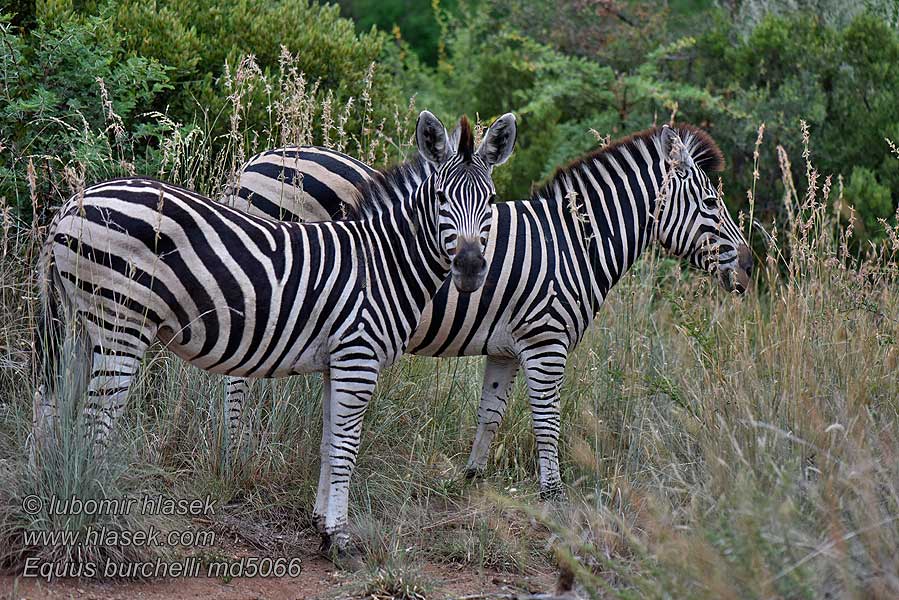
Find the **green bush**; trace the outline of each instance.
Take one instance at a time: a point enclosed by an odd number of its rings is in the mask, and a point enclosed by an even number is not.
[[[31,202],[27,182],[29,161],[43,176],[44,188],[35,191],[44,205],[68,194],[67,178],[93,180],[149,169],[156,156],[145,148],[155,132],[143,112],[154,99],[170,88],[166,68],[155,59],[125,55],[121,49],[121,38],[111,31],[102,19],[93,17],[78,21],[63,21],[56,27],[38,27],[27,33],[13,26],[8,16],[0,19],[0,69],[3,75],[0,91],[0,141],[4,147],[0,155],[0,197],[23,213],[31,213]],[[77,163],[85,170],[65,171]]]
[[[719,16],[717,24],[699,38],[694,52],[687,61],[669,65],[669,76],[706,85],[712,93],[728,99],[729,113],[700,112],[698,121],[706,121],[732,167],[725,179],[725,187],[738,195],[752,185],[752,144],[759,124],[765,122],[767,144],[762,150],[758,199],[762,213],[775,213],[781,209],[781,174],[774,146],[783,145],[791,157],[797,182],[805,179],[805,164],[801,157],[800,119],[807,121],[812,134],[812,150],[822,180],[827,175],[849,177],[854,166],[866,167],[882,185],[888,186],[894,209],[899,199],[899,178],[883,137],[899,131],[899,104],[895,100],[899,91],[899,31],[869,13],[861,12],[843,29],[828,25],[812,13],[766,17],[744,37],[733,22]]]
[[[213,117],[213,133],[222,133],[227,127],[228,100],[217,83],[229,70],[232,74],[243,57],[253,55],[262,75],[272,79],[282,61],[282,47],[292,54],[291,67],[304,74],[309,84],[320,80],[322,88],[332,90],[337,100],[344,102],[361,88],[371,64],[394,49],[387,44],[387,35],[373,28],[357,35],[353,21],[341,17],[338,5],[320,4],[306,0],[154,0],[125,0],[109,4],[115,7],[113,22],[115,29],[125,32],[125,48],[130,55],[149,57],[173,68],[172,77],[176,92],[163,99],[165,104],[155,106],[181,122],[190,122],[205,112]],[[391,117],[399,98],[392,76],[376,78],[370,96],[376,119]],[[261,128],[270,121],[265,106],[278,99],[280,90],[273,88],[254,97],[245,118],[248,127]],[[348,126],[357,132],[362,126],[359,121],[351,121]]]
[[[44,206],[58,202],[80,184],[128,173],[159,174],[163,132],[201,130],[211,159],[231,150],[237,133],[250,149],[292,142],[280,120],[285,114],[311,119],[304,129],[317,132],[302,141],[322,143],[321,124],[326,99],[334,122],[343,117],[341,137],[355,142],[357,149],[368,147],[382,125],[389,131],[399,122],[409,98],[400,96],[395,76],[404,68],[399,49],[376,29],[357,35],[353,21],[340,17],[338,6],[304,1],[224,0],[101,0],[96,1],[46,0],[2,18],[0,64],[3,74],[0,111],[0,195],[24,217],[31,213],[27,181],[29,164],[49,177],[38,177],[46,189],[36,190]],[[391,140],[393,155],[407,140]],[[370,160],[383,161],[386,149]],[[381,65],[375,77],[371,71],[376,61]]]
[[[890,188],[878,183],[875,173],[868,168],[855,166],[852,171],[849,181],[844,190],[844,200],[855,209],[857,218],[855,228],[857,238],[862,241],[873,240],[883,237],[883,228],[878,219],[888,220],[893,214],[893,205]]]
[[[687,38],[656,48],[648,54],[638,54],[637,67],[616,72],[611,63],[566,54],[507,25],[506,16],[517,13],[501,6],[462,7],[457,13],[439,13],[446,32],[443,41],[446,52],[436,69],[418,66],[402,77],[408,93],[420,91],[419,100],[451,117],[463,112],[477,115],[485,121],[512,110],[519,119],[519,136],[515,152],[507,165],[496,172],[495,179],[501,198],[519,198],[529,195],[534,182],[550,176],[557,167],[599,145],[598,136],[616,138],[644,129],[667,118],[676,109],[689,116],[711,111],[723,112],[729,110],[720,99],[700,86],[671,77],[661,65],[691,48],[695,40]],[[546,11],[535,9],[534,14],[543,15]]]
[[[352,18],[356,24],[357,31],[367,31],[374,27],[386,32],[394,32],[394,27],[398,28],[401,37],[424,63],[433,66],[438,62],[441,29],[434,12],[434,4],[440,9],[454,10],[457,4],[456,0],[438,0],[434,2],[401,0],[339,0],[343,14]]]

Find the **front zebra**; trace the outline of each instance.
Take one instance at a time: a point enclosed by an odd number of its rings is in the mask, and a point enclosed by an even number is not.
[[[487,269],[483,256],[491,223],[492,167],[507,160],[514,142],[515,118],[508,114],[493,125],[476,151],[468,121],[462,118],[458,153],[451,150],[445,128],[432,114],[423,111],[416,126],[419,150],[438,167],[411,195],[397,197],[397,181],[404,177],[403,168],[373,176],[358,202],[362,216],[347,221],[312,224],[283,223],[251,216],[180,188],[148,179],[114,180],[89,187],[63,205],[52,224],[41,255],[42,286],[48,326],[58,328],[59,306],[74,320],[91,349],[91,373],[85,410],[87,430],[100,452],[124,406],[128,388],[150,343],[157,338],[183,360],[211,372],[248,377],[280,377],[320,370],[324,375],[322,465],[315,510],[325,547],[346,548],[348,487],[358,451],[363,417],[380,370],[400,357],[423,309],[449,273],[458,289],[471,292],[482,284]],[[55,392],[43,385],[35,396],[35,438],[40,444],[57,412]]]
[[[474,294],[462,294],[444,284],[425,311],[409,345],[409,353],[431,356],[487,355],[476,437],[466,467],[470,476],[486,468],[491,442],[501,422],[510,390],[520,368],[525,372],[538,447],[542,495],[551,497],[561,491],[558,461],[559,392],[568,355],[582,337],[610,291],[654,238],[666,249],[697,267],[716,274],[725,288],[742,293],[748,288],[752,266],[751,253],[705,172],[723,168],[723,157],[713,140],[702,130],[683,125],[650,129],[579,158],[560,171],[529,200],[494,205],[493,234],[487,253],[489,268],[486,285]],[[337,152],[308,148],[288,148],[265,153],[267,162],[280,153],[290,158],[279,167],[295,173],[315,172],[332,190],[339,189],[339,179],[356,176],[359,171],[328,172],[317,170],[313,163],[328,164],[347,158]],[[342,209],[331,201],[339,193],[314,196],[321,212],[337,216]],[[243,194],[271,193],[274,188],[256,187],[251,177]],[[228,387],[234,393],[245,393],[241,380],[233,380]],[[248,208],[262,214],[261,204]],[[253,160],[244,171],[254,170]],[[318,158],[328,154],[328,163]],[[268,196],[277,205],[278,196]]]

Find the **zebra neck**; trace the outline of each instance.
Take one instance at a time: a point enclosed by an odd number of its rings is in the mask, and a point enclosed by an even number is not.
[[[425,159],[417,152],[414,156],[409,160],[402,163],[396,167],[396,173],[401,176],[395,181],[396,187],[396,196],[393,202],[398,203],[406,199],[414,197],[418,188],[432,175],[437,171],[436,167]]]
[[[406,197],[381,212],[370,221],[377,232],[370,237],[367,252],[369,256],[369,273],[372,278],[390,279],[381,288],[394,288],[398,296],[406,295],[409,304],[403,307],[403,312],[415,318],[408,323],[410,334],[424,308],[449,274],[450,263],[438,246],[437,208],[436,195],[428,193],[427,182],[418,193]]]
[[[610,290],[624,275],[640,256],[652,239],[654,212],[664,170],[661,158],[653,145],[640,143],[630,147],[621,147],[613,151],[576,164],[557,176],[557,195],[563,198],[573,217],[569,222],[573,234],[580,237],[587,259],[581,262],[582,280],[590,282],[589,293],[594,311],[599,308]]]
[[[349,202],[359,215],[371,215],[401,204],[406,200],[414,197],[418,189],[438,169],[417,153],[409,160],[399,163],[382,171],[378,171],[359,184],[360,195]]]

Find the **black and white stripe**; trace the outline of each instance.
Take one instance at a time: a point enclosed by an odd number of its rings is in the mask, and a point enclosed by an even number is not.
[[[128,388],[149,345],[157,338],[183,360],[211,372],[251,378],[278,377],[313,371],[324,372],[322,471],[315,512],[327,542],[346,543],[348,485],[358,451],[363,417],[380,370],[401,356],[423,309],[449,273],[458,288],[471,292],[483,282],[485,267],[470,259],[473,254],[483,260],[494,192],[490,171],[509,156],[514,138],[506,139],[505,130],[514,130],[514,117],[508,116],[476,151],[468,122],[463,118],[458,152],[450,151],[446,129],[432,114],[423,111],[417,129],[420,152],[438,167],[412,194],[406,194],[407,167],[370,175],[356,203],[355,219],[313,224],[286,223],[253,216],[180,188],[149,179],[119,179],[92,186],[63,205],[51,226],[41,259],[47,315],[59,314],[57,303],[63,306],[90,342],[91,370],[85,413],[90,434],[99,448],[104,445],[117,416],[123,412]],[[46,416],[56,414],[55,394],[43,387],[35,397],[36,437],[47,433]]]
[[[489,269],[485,286],[472,294],[460,293],[445,283],[423,313],[407,351],[428,356],[488,355],[478,415],[478,429],[467,467],[471,475],[485,468],[490,445],[501,421],[510,389],[520,369],[526,376],[539,453],[541,490],[551,496],[561,489],[558,460],[559,393],[567,358],[587,329],[610,290],[653,240],[697,267],[717,275],[725,288],[746,291],[752,264],[750,252],[705,171],[721,170],[724,161],[716,145],[706,133],[688,126],[662,127],[640,133],[584,156],[558,171],[548,184],[529,200],[496,204],[493,209],[493,233],[486,253]],[[331,195],[320,200],[328,214],[339,214],[341,208],[330,203]],[[315,168],[300,162],[299,171]],[[343,155],[330,151],[336,161]]]

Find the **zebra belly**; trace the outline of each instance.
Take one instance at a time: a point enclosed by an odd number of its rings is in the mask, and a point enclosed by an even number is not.
[[[157,336],[175,354],[186,361],[198,367],[213,373],[239,377],[256,378],[280,378],[303,373],[322,372],[328,370],[330,357],[329,340],[327,334],[323,332],[316,336],[311,343],[297,354],[280,361],[273,359],[264,362],[260,364],[250,363],[236,367],[220,364],[209,366],[207,361],[198,360],[189,348],[173,342],[171,338],[167,339],[169,329],[161,328]]]
[[[336,302],[330,304],[319,298],[309,307],[291,305],[288,321],[291,325],[279,331],[274,325],[278,315],[268,315],[265,321],[264,343],[254,348],[241,347],[235,359],[211,366],[201,363],[186,348],[183,358],[209,371],[228,375],[255,378],[279,378],[298,374],[326,371],[331,365],[334,352],[346,335],[345,331],[353,328],[361,300],[360,294],[351,287]],[[350,318],[341,322],[341,316]],[[180,355],[176,346],[172,349]]]

